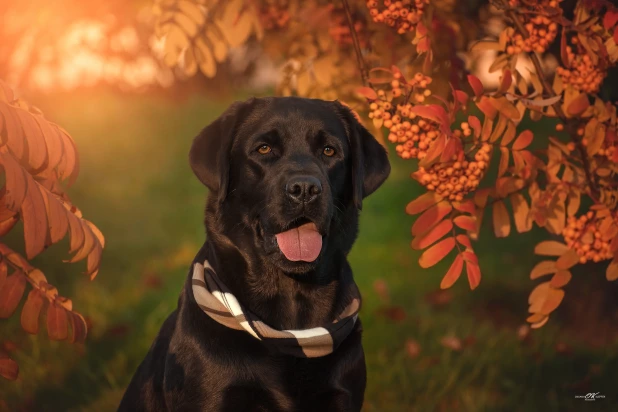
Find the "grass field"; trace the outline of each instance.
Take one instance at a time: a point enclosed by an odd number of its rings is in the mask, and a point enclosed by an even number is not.
[[[63,294],[72,298],[77,309],[93,323],[86,345],[79,347],[47,341],[44,326],[37,337],[27,336],[17,328],[18,318],[0,322],[0,342],[8,338],[16,347],[11,354],[22,367],[18,382],[0,382],[0,399],[6,399],[9,410],[58,411],[114,411],[133,372],[145,354],[165,317],[174,309],[189,264],[204,239],[202,213],[206,192],[189,169],[187,155],[192,137],[229,104],[196,97],[179,103],[151,97],[122,97],[97,94],[37,102],[47,116],[64,126],[75,138],[81,155],[82,173],[69,194],[88,220],[92,220],[107,236],[101,271],[93,283],[82,275],[85,263],[65,264],[67,244],[56,245],[34,261]],[[384,186],[364,203],[359,237],[349,257],[364,298],[362,314],[368,374],[365,411],[546,411],[618,410],[618,345],[594,345],[577,333],[568,333],[560,315],[552,318],[549,323],[522,342],[517,333],[527,314],[527,296],[535,284],[527,276],[537,259],[531,253],[539,231],[496,241],[487,227],[476,247],[484,279],[473,293],[463,276],[448,293],[436,292],[450,261],[424,271],[417,264],[419,253],[410,249],[410,227],[414,219],[404,213],[405,204],[422,192],[409,177],[410,164],[392,156],[393,173]],[[383,302],[372,286],[377,278],[385,281],[390,292],[391,316],[384,316]],[[598,391],[606,397],[590,403],[574,396]],[[11,235],[7,242],[19,250],[23,245],[19,235]],[[585,290],[568,286],[566,300]],[[443,344],[444,336],[452,344],[463,343],[460,351]],[[599,272],[581,275],[603,278]],[[605,332],[589,328],[588,334]]]

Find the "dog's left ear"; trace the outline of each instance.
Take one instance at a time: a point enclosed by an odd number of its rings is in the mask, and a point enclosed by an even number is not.
[[[353,200],[356,207],[360,210],[362,209],[362,200],[377,190],[384,182],[390,174],[391,167],[386,150],[364,126],[359,121],[355,113],[347,106],[335,101],[339,112],[342,116],[347,126],[348,141],[350,146],[350,152],[352,168]]]
[[[219,202],[223,202],[227,196],[229,176],[229,163],[230,153],[239,118],[243,116],[252,105],[255,99],[252,98],[244,102],[235,102],[218,118],[206,127],[194,138],[189,155],[190,166],[197,177],[211,192],[217,194]]]

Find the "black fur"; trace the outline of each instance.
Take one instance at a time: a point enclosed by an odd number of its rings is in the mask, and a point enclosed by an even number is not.
[[[390,165],[385,150],[354,117],[348,108],[337,102],[288,97],[284,98],[257,98],[235,103],[218,119],[203,130],[194,140],[190,155],[190,164],[196,175],[209,189],[205,218],[207,239],[194,261],[209,260],[215,271],[242,304],[268,324],[279,329],[305,329],[328,323],[350,301],[339,286],[343,279],[351,279],[352,273],[346,257],[357,237],[359,212],[363,198],[374,192],[390,174]],[[366,374],[360,323],[335,352],[325,357],[306,359],[275,354],[246,332],[229,329],[208,317],[196,304],[192,295],[190,270],[176,310],[167,320],[132,380],[120,405],[119,411],[360,411],[363,402]],[[290,262],[279,251],[274,235],[305,221],[313,221],[324,237],[320,256],[313,262]],[[310,203],[295,203],[286,196],[286,183],[297,176],[312,176],[321,182],[322,193]],[[273,148],[269,154],[260,154],[257,150],[264,143]],[[336,150],[330,158],[322,152],[327,144]]]

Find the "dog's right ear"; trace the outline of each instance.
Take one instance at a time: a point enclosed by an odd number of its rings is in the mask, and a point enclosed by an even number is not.
[[[218,118],[206,127],[194,138],[189,155],[190,166],[197,177],[212,193],[217,193],[219,202],[223,202],[227,195],[228,189],[230,152],[238,123],[238,119],[242,117],[252,105],[255,99],[252,98],[244,102],[235,102]]]

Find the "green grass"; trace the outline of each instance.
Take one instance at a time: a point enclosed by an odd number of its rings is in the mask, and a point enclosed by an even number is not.
[[[56,245],[34,261],[63,294],[72,298],[76,309],[93,321],[87,344],[79,347],[47,340],[44,326],[36,338],[19,331],[18,317],[0,323],[0,341],[7,337],[19,346],[12,354],[21,366],[20,380],[0,384],[0,399],[6,399],[11,411],[25,404],[38,411],[114,411],[133,372],[143,358],[164,319],[174,308],[191,259],[204,239],[203,210],[206,192],[189,169],[187,155],[193,135],[220,114],[229,102],[215,102],[196,97],[179,103],[157,98],[98,94],[89,96],[73,96],[49,102],[37,102],[46,114],[70,131],[80,151],[83,172],[69,194],[87,219],[94,221],[107,237],[100,275],[91,283],[82,274],[85,263],[65,264],[67,244]],[[415,218],[404,214],[405,205],[422,191],[409,177],[410,163],[392,157],[393,173],[384,186],[364,202],[359,237],[349,257],[364,298],[362,314],[368,375],[366,411],[536,411],[618,410],[618,346],[595,348],[566,333],[559,317],[552,317],[548,325],[532,333],[531,343],[519,342],[516,329],[525,322],[528,294],[535,284],[527,276],[536,261],[531,251],[540,231],[496,241],[487,228],[476,247],[484,276],[479,287],[471,293],[464,275],[449,292],[447,304],[440,306],[431,299],[450,263],[445,261],[426,271],[416,264],[421,253],[410,249],[410,227]],[[382,302],[371,286],[376,279],[383,279],[389,286],[391,302],[405,311],[405,319],[398,321],[379,315]],[[459,352],[446,348],[439,342],[446,334],[477,341]],[[412,359],[404,350],[407,338],[419,343],[421,353]],[[591,403],[573,397],[590,392],[600,392],[607,397]],[[24,245],[19,235],[11,235],[6,242],[19,250]],[[570,355],[555,350],[560,341],[570,346]],[[567,300],[579,291],[567,288]]]

